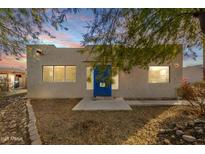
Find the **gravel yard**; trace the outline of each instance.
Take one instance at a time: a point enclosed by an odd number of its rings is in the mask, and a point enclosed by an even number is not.
[[[0,144],[30,144],[28,129],[27,124],[28,126],[28,118],[26,104],[26,97],[24,96],[12,96],[14,97],[9,97],[6,99],[1,99],[0,102]]]
[[[43,144],[196,144],[196,141],[187,142],[183,139],[176,136],[175,132],[188,122],[198,118],[196,112],[187,106],[166,106],[148,107],[144,106],[132,107],[133,111],[72,111],[72,108],[80,101],[77,99],[40,99],[36,100],[32,100],[31,103],[33,106],[37,121],[37,127]],[[179,139],[179,142],[174,141]]]

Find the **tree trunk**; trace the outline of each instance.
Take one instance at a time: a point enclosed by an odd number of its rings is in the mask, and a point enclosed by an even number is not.
[[[205,12],[202,12],[198,14],[198,18],[200,22],[200,26],[203,33],[205,36]],[[205,80],[205,39],[204,37],[202,41],[203,43],[203,80]]]
[[[200,13],[198,17],[200,22],[200,26],[203,33],[204,35],[205,33],[205,12],[201,12],[203,13]]]

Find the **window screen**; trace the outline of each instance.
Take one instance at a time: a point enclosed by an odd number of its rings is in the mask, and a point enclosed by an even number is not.
[[[66,81],[69,82],[75,82],[76,80],[76,66],[66,66]]]
[[[52,82],[53,80],[53,66],[43,66],[43,81],[48,82]]]
[[[149,83],[168,83],[169,81],[169,66],[150,66],[149,69],[149,78],[148,76],[149,80]]]
[[[54,82],[64,82],[65,78],[65,67],[63,66],[54,66]]]

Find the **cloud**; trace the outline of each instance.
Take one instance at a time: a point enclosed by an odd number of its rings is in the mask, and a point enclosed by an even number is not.
[[[85,15],[73,14],[67,14],[66,17],[67,20],[77,20],[85,22],[88,22],[94,19],[94,18],[95,17],[91,16],[86,15],[88,16]]]
[[[81,47],[80,42],[74,41],[64,34],[59,34],[54,36],[56,36],[56,38],[52,38],[47,35],[40,35],[40,42],[43,44],[53,44],[57,47],[61,47],[76,48]]]
[[[0,65],[0,67],[13,67],[23,69],[27,68],[26,67],[26,54],[23,54],[21,58],[18,60],[17,60],[15,56],[11,56],[10,54],[10,56],[4,55],[1,56]]]
[[[56,37],[55,38],[51,38],[51,37],[45,34],[41,34],[39,37],[40,43],[50,44],[54,44],[57,47],[65,47],[74,48],[81,47],[80,42],[81,41],[75,41],[76,37],[68,33],[68,31],[57,31],[53,28],[51,27],[47,27],[49,28],[45,28],[50,32],[51,32],[52,35]]]
[[[39,37],[40,40],[40,44],[53,44],[57,47],[80,48],[78,47],[81,47],[80,41],[82,37],[82,32],[86,30],[84,28],[83,26],[85,23],[90,21],[94,18],[93,17],[89,15],[86,11],[82,12],[80,13],[82,14],[67,14],[66,16],[67,20],[67,24],[64,25],[67,26],[69,30],[68,31],[62,30],[56,31],[52,26],[46,25],[46,30],[56,37],[57,38],[52,38],[45,34],[41,34]],[[16,60],[16,58],[15,57],[10,55],[11,56],[2,55],[0,62],[0,67],[13,67],[26,69],[26,54],[24,54],[20,60]]]

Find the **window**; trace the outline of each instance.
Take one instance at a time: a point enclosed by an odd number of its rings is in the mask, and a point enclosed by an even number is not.
[[[76,80],[76,66],[43,66],[43,81],[46,82],[75,82]]]
[[[2,82],[6,82],[7,78],[7,74],[0,74],[0,84]]]
[[[69,82],[75,82],[76,80],[76,66],[66,66],[66,81]]]
[[[3,91],[7,91],[8,89],[8,81],[7,76],[8,78],[7,74],[0,74],[0,93]]]
[[[43,81],[48,82],[52,82],[53,80],[53,66],[43,66]]]
[[[65,70],[64,66],[54,66],[54,82],[64,82],[65,78],[64,79],[65,75]]]
[[[148,78],[150,79],[148,79],[149,83],[168,83],[169,81],[169,66],[150,66],[149,69],[149,74]]]
[[[92,67],[86,67],[86,81],[87,79],[86,83],[86,87],[88,90],[92,90],[93,88],[93,80],[94,76],[93,69]]]
[[[119,89],[119,74],[117,69],[116,71],[118,72],[114,73],[116,74],[112,76],[112,81],[113,81],[112,85],[112,89],[115,90]]]

